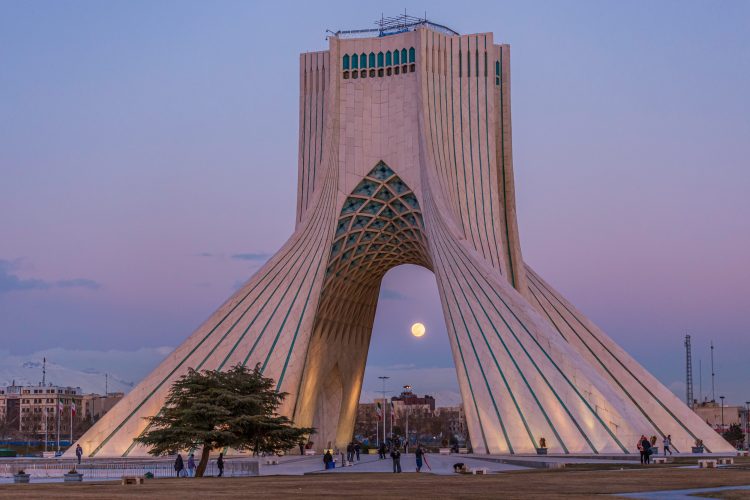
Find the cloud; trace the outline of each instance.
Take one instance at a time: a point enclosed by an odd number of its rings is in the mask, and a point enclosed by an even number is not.
[[[397,291],[390,289],[381,289],[380,298],[384,300],[404,300],[409,299],[409,297]]]
[[[250,261],[267,261],[271,254],[265,253],[238,253],[240,254],[235,254],[231,256],[232,259]]]
[[[28,279],[21,278],[13,272],[19,267],[18,261],[11,261],[0,259],[0,294],[17,291],[40,290],[48,290],[55,287],[60,288],[84,288],[92,290],[99,289],[101,286],[98,282],[84,278],[79,278],[60,280],[52,282],[34,278]]]
[[[57,281],[56,285],[61,288],[68,288],[77,287],[90,289],[95,290],[101,288],[101,285],[97,282],[93,280],[82,278],[75,278],[77,279],[61,280]]]

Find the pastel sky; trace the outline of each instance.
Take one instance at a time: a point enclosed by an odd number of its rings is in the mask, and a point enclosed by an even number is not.
[[[682,397],[684,389],[684,334],[693,335],[697,397],[699,359],[703,366],[703,394],[710,396],[709,341],[716,343],[717,392],[733,402],[750,401],[750,31],[749,1],[411,2],[205,2],[171,1],[90,2],[0,2],[0,340],[0,363],[54,353],[54,361],[73,368],[107,370],[107,359],[119,358],[118,377],[137,381],[163,354],[165,346],[176,346],[283,243],[293,229],[297,165],[298,53],[326,48],[325,30],[368,27],[382,14],[423,14],[462,33],[490,31],[512,47],[513,146],[520,228],[525,259],[651,371]],[[419,392],[455,393],[457,386],[434,278],[423,269],[402,266],[386,275],[368,362],[364,398],[379,390],[378,375],[392,374],[391,390],[408,382]],[[428,334],[418,341],[408,334],[409,325],[417,319],[427,324]]]

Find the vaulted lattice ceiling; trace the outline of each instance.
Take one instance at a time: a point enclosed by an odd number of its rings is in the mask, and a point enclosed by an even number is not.
[[[380,162],[356,187],[344,203],[338,221],[327,270],[327,279],[337,278],[362,284],[377,281],[391,268],[406,263],[421,265],[428,268],[432,268],[426,248],[426,242],[423,231],[424,224],[419,204],[413,192],[385,163]]]

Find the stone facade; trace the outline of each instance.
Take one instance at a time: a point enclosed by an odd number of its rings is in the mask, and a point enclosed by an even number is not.
[[[281,411],[300,425],[317,427],[316,443],[344,446],[352,436],[381,280],[388,269],[406,263],[424,266],[436,275],[471,440],[475,453],[533,453],[543,436],[551,453],[633,453],[639,436],[672,434],[675,449],[686,452],[696,439],[702,439],[709,451],[729,451],[731,446],[523,261],[516,218],[511,134],[509,45],[495,43],[491,33],[455,35],[423,27],[390,36],[354,39],[329,37],[329,50],[300,55],[300,125],[296,230],[284,246],[242,287],[79,441],[88,456],[142,456],[148,451],[132,442],[145,429],[144,417],[157,413],[172,382],[189,369],[221,369],[240,363],[259,366],[289,395]]]

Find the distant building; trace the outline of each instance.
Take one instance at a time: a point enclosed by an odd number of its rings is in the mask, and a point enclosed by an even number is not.
[[[106,396],[95,394],[84,394],[80,387],[46,385],[16,385],[15,380],[12,385],[0,388],[0,417],[6,424],[6,429],[11,429],[28,438],[48,436],[58,433],[58,424],[57,419],[59,415],[59,433],[67,438],[71,432],[71,423],[74,431],[82,421],[96,421],[118,401],[123,397],[123,393],[111,393]]]
[[[745,424],[745,416],[746,410],[743,406],[723,405],[723,429],[722,426],[722,407],[720,403],[709,401],[701,403],[696,403],[693,409],[695,413],[701,417],[708,425],[718,432],[722,432],[728,430],[731,424]]]
[[[124,396],[124,392],[111,392],[106,395],[102,395],[93,393],[84,395],[83,400],[83,411],[82,416],[94,422],[100,418],[106,413]]]
[[[427,411],[431,413],[435,412],[435,401],[434,397],[427,395],[420,397],[414,394],[409,388],[407,388],[398,396],[391,397],[391,400],[397,413],[407,410],[416,410]]]

